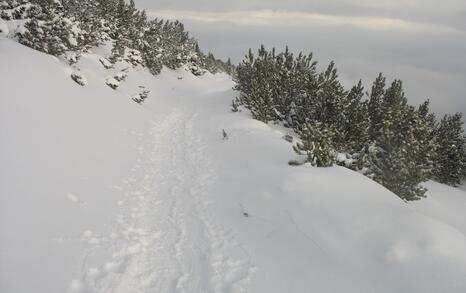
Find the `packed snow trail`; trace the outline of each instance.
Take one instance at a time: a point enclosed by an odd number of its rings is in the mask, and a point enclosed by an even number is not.
[[[249,255],[237,242],[231,232],[222,228],[213,221],[209,208],[210,202],[206,196],[212,183],[215,179],[215,165],[210,158],[207,147],[193,130],[193,122],[196,117],[195,113],[186,113],[176,108],[155,120],[147,136],[150,143],[140,148],[142,157],[132,169],[132,175],[124,181],[125,199],[119,202],[122,208],[112,235],[91,241],[94,245],[86,256],[80,274],[80,278],[70,284],[70,292],[248,292],[248,287],[253,267]],[[102,254],[102,250],[111,253],[101,264],[92,259],[94,255]],[[87,237],[92,237],[89,232]]]

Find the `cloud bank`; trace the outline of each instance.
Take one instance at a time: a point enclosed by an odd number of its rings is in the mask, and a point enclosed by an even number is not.
[[[391,30],[413,32],[452,33],[462,33],[462,31],[455,28],[443,25],[409,21],[401,19],[383,17],[363,16],[351,16],[333,15],[313,13],[293,11],[275,10],[233,11],[223,12],[199,11],[187,10],[159,10],[148,12],[153,17],[159,17],[167,19],[176,19],[211,23],[222,22],[245,26],[252,26],[288,27],[311,26],[315,27],[322,26],[350,26],[359,29],[382,31]]]
[[[341,79],[347,88],[362,78],[367,90],[379,72],[383,72],[389,80],[396,78],[403,80],[407,95],[411,104],[418,104],[429,98],[433,109],[440,116],[445,113],[462,112],[466,117],[466,96],[464,89],[466,82],[466,62],[463,61],[466,50],[466,0],[368,0],[219,0],[198,0],[194,1],[182,0],[136,0],[138,6],[147,10],[150,16],[168,19],[178,19],[184,22],[191,35],[198,39],[203,49],[223,58],[231,57],[234,62],[239,62],[249,48],[258,48],[261,44],[282,49],[287,45],[294,51],[312,52],[322,68],[331,60],[335,60]]]

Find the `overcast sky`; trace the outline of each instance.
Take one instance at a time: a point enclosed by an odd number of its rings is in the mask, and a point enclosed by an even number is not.
[[[313,52],[316,59],[323,68],[331,60],[335,60],[341,78],[345,85],[350,86],[361,78],[368,87],[380,71],[391,79],[396,78],[403,79],[408,98],[415,105],[430,97],[434,111],[441,115],[446,112],[461,112],[466,116],[466,0],[272,0],[199,0],[195,1],[181,0],[136,0],[139,7],[147,10],[150,16],[182,20],[192,36],[199,40],[203,49],[223,58],[231,57],[233,61],[239,62],[250,47],[257,48],[262,44],[280,49],[287,45],[294,51]]]

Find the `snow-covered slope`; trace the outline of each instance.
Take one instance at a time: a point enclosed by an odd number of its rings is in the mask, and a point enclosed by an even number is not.
[[[343,168],[289,167],[286,162],[293,156],[290,144],[282,139],[284,132],[254,120],[245,113],[231,113],[228,107],[233,96],[231,79],[224,75],[195,77],[183,71],[165,71],[155,78],[140,67],[128,69],[126,78],[115,91],[105,84],[107,80],[119,74],[128,64],[117,64],[116,68],[105,69],[99,60],[107,53],[104,47],[83,56],[74,69],[57,59],[32,50],[0,37],[0,292],[294,292],[466,292],[466,192],[430,182],[428,198],[408,205],[387,190],[363,176]],[[143,90],[150,90],[148,99],[140,106],[130,99]],[[69,77],[72,72],[79,72],[88,82],[81,87]],[[228,133],[229,139],[222,140],[222,128]]]

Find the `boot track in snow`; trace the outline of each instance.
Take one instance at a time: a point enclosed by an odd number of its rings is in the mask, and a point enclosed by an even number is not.
[[[249,292],[249,282],[254,269],[248,254],[236,240],[232,232],[227,230],[215,223],[209,210],[212,203],[208,192],[215,179],[215,166],[210,157],[206,146],[192,128],[197,114],[188,115],[179,109],[175,109],[155,122],[147,135],[149,143],[140,148],[142,157],[132,169],[132,174],[125,182],[125,199],[119,202],[121,211],[112,234],[95,243],[89,248],[80,270],[78,279],[74,280],[70,286],[70,292],[120,292],[124,293],[151,292]],[[102,250],[109,254],[107,258],[91,263],[90,259]]]

